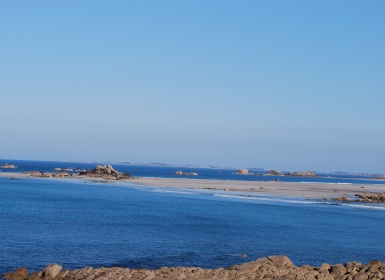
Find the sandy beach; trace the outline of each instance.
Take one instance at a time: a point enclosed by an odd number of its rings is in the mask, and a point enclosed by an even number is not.
[[[211,190],[214,191],[243,192],[246,194],[255,194],[298,197],[302,198],[325,199],[344,196],[354,196],[355,194],[367,192],[385,192],[385,185],[377,185],[372,181],[367,184],[347,184],[294,182],[270,181],[258,181],[228,180],[224,181],[220,180],[195,179],[177,178],[139,178],[120,180],[107,180],[100,178],[81,176],[72,176],[63,178],[47,178],[55,180],[75,179],[79,180],[111,183],[116,182],[122,183],[123,182],[140,186],[153,187],[158,187]],[[0,177],[19,178],[35,178],[27,174],[6,172],[1,172]]]

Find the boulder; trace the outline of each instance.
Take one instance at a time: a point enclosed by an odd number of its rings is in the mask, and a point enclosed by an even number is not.
[[[274,265],[278,267],[287,266],[292,266],[294,265],[289,258],[283,255],[272,255],[274,256],[270,256],[266,258],[271,261]]]
[[[55,278],[58,275],[62,268],[62,266],[55,264],[51,264],[44,268],[42,272],[43,280],[51,280]]]
[[[4,275],[4,278],[14,280],[27,280],[29,276],[28,274],[28,270],[25,268],[20,268],[16,270],[15,271]]]

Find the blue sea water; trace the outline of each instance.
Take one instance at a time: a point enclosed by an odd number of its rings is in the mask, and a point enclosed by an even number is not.
[[[72,180],[34,179],[21,178],[14,180],[0,176],[0,274],[25,266],[31,271],[41,269],[51,262],[58,263],[69,269],[87,266],[113,266],[157,268],[163,266],[179,266],[224,267],[275,254],[286,254],[297,265],[307,264],[320,265],[324,262],[337,263],[351,261],[368,262],[373,259],[385,260],[385,205],[343,204],[296,198],[262,196],[244,197],[226,192],[143,187],[121,183],[97,183]],[[58,163],[43,163],[51,171]],[[161,168],[155,172],[162,173],[170,170]],[[150,175],[152,171],[141,171]],[[241,258],[245,253],[248,258]]]

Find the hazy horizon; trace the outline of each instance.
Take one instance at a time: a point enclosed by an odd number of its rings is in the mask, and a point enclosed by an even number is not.
[[[37,2],[0,1],[1,60],[0,65],[0,110],[2,117],[0,140],[0,158],[28,160],[163,162],[167,163],[226,166],[238,168],[260,167],[266,169],[331,172],[341,171],[385,174],[385,132],[383,124],[385,120],[385,32],[384,1],[289,1],[145,1],[107,1],[53,2],[44,0]]]

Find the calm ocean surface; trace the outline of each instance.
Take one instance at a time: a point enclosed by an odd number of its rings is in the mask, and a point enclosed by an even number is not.
[[[385,260],[385,205],[346,205],[315,200],[261,196],[248,198],[221,192],[199,191],[144,187],[119,183],[95,183],[76,180],[24,179],[11,180],[0,176],[0,274],[11,271],[19,267],[26,267],[31,270],[38,270],[53,262],[58,263],[69,269],[87,266],[113,266],[157,268],[163,266],[181,266],[224,267],[237,263],[242,263],[273,254],[286,254],[297,265],[307,264],[320,265],[324,262],[335,263],[351,261],[368,262],[373,259]],[[54,163],[50,162],[12,161],[20,167],[16,171],[34,170],[51,171],[55,167],[92,168],[94,164]],[[173,177],[171,171],[182,168],[125,166],[113,165],[117,170],[129,172],[136,176]],[[211,173],[228,179],[250,177],[232,175],[233,171],[202,169],[197,172],[209,179]],[[333,178],[341,183],[364,179]],[[246,253],[248,258],[239,258]]]

